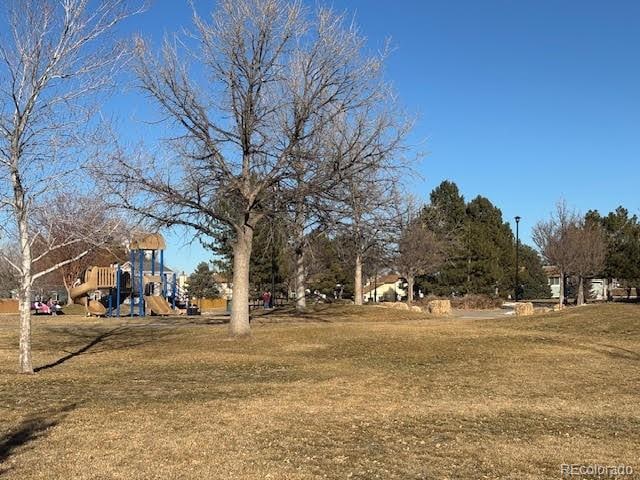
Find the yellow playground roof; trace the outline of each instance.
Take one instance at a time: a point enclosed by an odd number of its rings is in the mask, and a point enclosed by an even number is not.
[[[138,234],[134,234],[130,245],[130,250],[165,250],[166,246],[165,241],[162,235],[158,233],[140,233]]]

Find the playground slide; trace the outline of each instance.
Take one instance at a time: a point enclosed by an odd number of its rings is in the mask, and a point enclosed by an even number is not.
[[[87,299],[89,294],[104,286],[99,284],[101,282],[107,282],[111,283],[111,279],[105,276],[105,271],[109,272],[110,268],[98,267],[91,267],[85,272],[84,279],[84,283],[70,289],[70,297],[74,303],[85,305],[87,311],[90,315],[101,316],[106,315],[106,308],[99,301]]]
[[[170,304],[163,297],[157,296],[145,296],[144,299],[146,304],[153,314],[158,315],[171,315],[175,313],[172,308]]]
[[[70,289],[70,296],[73,302],[77,304],[85,304],[85,298],[87,295],[89,293],[96,290],[97,286],[97,276],[90,271],[87,275],[87,281],[77,286]]]
[[[94,300],[92,300],[88,302],[87,310],[90,315],[100,316],[104,316],[106,314],[107,310],[103,304],[98,301]]]

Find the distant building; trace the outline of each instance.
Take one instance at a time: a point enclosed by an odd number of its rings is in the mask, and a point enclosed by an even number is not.
[[[188,276],[183,270],[177,277],[177,281],[178,285],[181,289],[186,289],[188,285]]]
[[[368,302],[371,301],[396,301],[406,297],[406,284],[403,278],[396,274],[389,274],[368,280],[363,289],[364,300]]]
[[[545,273],[551,292],[551,298],[560,298],[560,274],[559,269],[555,266],[543,266],[543,270]]]
[[[226,278],[230,275],[227,275],[215,272],[213,275],[214,282],[218,285],[219,289],[220,295],[229,299],[233,298],[232,297],[232,283],[230,278]]]
[[[617,287],[618,283],[615,279],[610,281],[604,278],[595,277],[591,278],[587,278],[586,280],[590,286],[590,291],[588,297],[595,300],[608,300],[610,290]],[[547,277],[549,286],[551,291],[551,298],[560,298],[560,283],[561,281],[559,269],[555,266],[544,266],[543,269]]]

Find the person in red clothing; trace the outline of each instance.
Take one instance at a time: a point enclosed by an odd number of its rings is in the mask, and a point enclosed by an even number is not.
[[[271,304],[271,294],[269,291],[265,291],[262,295],[263,304],[263,308],[266,309],[270,308]]]

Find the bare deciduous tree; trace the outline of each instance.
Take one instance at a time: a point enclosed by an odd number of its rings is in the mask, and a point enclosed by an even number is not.
[[[112,178],[115,192],[128,209],[150,218],[160,225],[181,225],[193,228],[198,236],[214,238],[221,228],[231,230],[233,251],[233,302],[230,325],[231,335],[249,335],[249,266],[254,230],[260,221],[275,209],[293,213],[297,239],[302,237],[312,215],[305,199],[328,186],[327,180],[347,171],[342,158],[333,157],[328,162],[322,151],[322,139],[337,119],[370,100],[380,67],[379,57],[361,58],[362,40],[354,28],[345,24],[343,18],[323,9],[312,18],[299,2],[290,3],[283,0],[222,0],[209,21],[194,15],[196,30],[193,36],[198,46],[192,57],[199,68],[204,68],[207,74],[192,75],[186,59],[179,55],[176,43],[165,40],[161,60],[149,55],[141,41],[137,73],[143,89],[151,95],[171,121],[182,130],[182,135],[170,143],[180,160],[172,159],[172,165],[161,165],[157,158],[155,170],[149,170],[149,162],[138,164],[121,154],[115,160],[123,173]],[[135,188],[141,195],[131,195]]]
[[[533,240],[544,259],[550,265],[554,265],[559,269],[560,277],[560,303],[561,309],[565,301],[564,280],[566,275],[571,272],[575,264],[579,252],[575,248],[573,239],[575,230],[579,228],[580,218],[577,213],[569,209],[564,201],[559,201],[556,206],[556,210],[548,221],[539,221],[534,227],[532,233]]]
[[[349,190],[344,202],[344,215],[342,219],[341,228],[345,236],[350,241],[354,268],[354,303],[361,306],[363,302],[363,276],[364,260],[370,251],[376,247],[383,248],[387,247],[393,243],[391,237],[395,231],[395,212],[393,205],[396,198],[393,191],[393,180],[385,181],[364,175],[358,175],[349,181]]]
[[[86,0],[17,0],[2,3],[7,19],[0,38],[0,187],[0,209],[2,234],[18,245],[19,253],[17,262],[10,261],[19,278],[20,322],[19,372],[32,373],[30,299],[33,280],[73,260],[67,259],[41,271],[34,270],[34,264],[53,251],[62,247],[58,244],[47,244],[47,249],[34,258],[32,250],[36,238],[46,238],[47,234],[38,229],[36,209],[45,209],[52,192],[63,185],[65,177],[81,165],[82,150],[90,140],[94,105],[90,101],[96,93],[110,85],[114,72],[123,61],[126,50],[122,45],[106,41],[116,24],[132,13],[124,0],[107,0],[94,4]]]
[[[586,278],[602,273],[605,265],[606,251],[606,237],[600,224],[592,221],[581,220],[578,225],[570,230],[568,241],[574,251],[574,257],[570,269],[571,273],[577,277],[578,285],[576,304],[582,306],[585,302],[585,296],[584,287]]]
[[[414,299],[413,295],[415,276],[433,273],[446,261],[447,243],[443,237],[429,227],[432,222],[426,221],[420,213],[427,215],[428,211],[419,212],[409,204],[406,214],[399,216],[403,221],[400,227],[400,234],[398,242],[398,254],[396,258],[396,265],[400,274],[407,280],[408,302],[412,303]]]
[[[71,194],[67,192],[58,195],[49,202],[45,211],[35,212],[34,229],[37,233],[32,249],[35,259],[33,265],[34,272],[47,271],[46,276],[38,276],[41,281],[47,283],[63,284],[67,292],[67,303],[73,303],[69,293],[73,283],[85,269],[93,265],[104,265],[126,259],[125,241],[130,238],[128,226],[119,218],[115,216],[104,201],[91,195]],[[57,266],[54,271],[50,271],[51,266]]]
[[[284,183],[285,193],[286,216],[291,226],[291,246],[295,256],[295,275],[296,309],[305,308],[306,276],[304,255],[313,235],[317,235],[331,227],[334,217],[335,203],[332,191],[347,178],[373,165],[371,159],[365,156],[353,155],[336,148],[336,140],[344,131],[344,126],[363,119],[362,112],[372,110],[387,102],[389,97],[389,88],[381,79],[381,69],[386,53],[376,57],[366,57],[362,55],[364,40],[352,25],[346,29],[342,27],[344,17],[333,15],[329,10],[320,10],[318,16],[318,37],[325,39],[320,43],[316,43],[307,51],[297,53],[295,65],[290,76],[289,87],[294,93],[291,114],[293,118],[298,117],[300,111],[311,103],[309,97],[317,97],[316,108],[323,107],[310,120],[306,129],[295,135],[302,135],[298,147],[291,155],[292,176]],[[322,73],[324,79],[339,83],[339,88],[327,86],[311,80],[318,73]],[[343,138],[337,142],[345,147]]]
[[[396,233],[397,219],[396,204],[399,200],[398,190],[403,172],[406,176],[411,171],[400,156],[404,148],[404,139],[412,124],[404,116],[395,110],[393,97],[389,97],[388,103],[363,109],[350,121],[343,125],[333,144],[333,154],[336,158],[345,159],[362,167],[345,178],[333,194],[336,200],[336,216],[343,232],[352,241],[355,268],[354,275],[354,302],[358,305],[363,304],[363,260],[369,250],[375,246],[390,243],[390,237]]]

